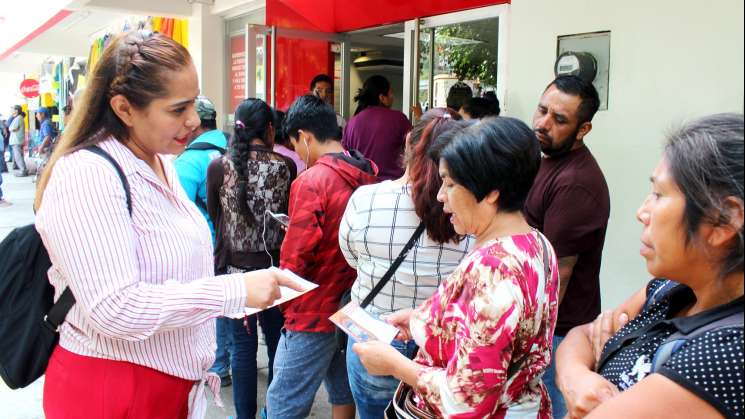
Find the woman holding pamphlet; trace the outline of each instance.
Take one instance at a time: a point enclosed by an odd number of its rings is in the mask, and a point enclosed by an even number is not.
[[[56,291],[55,298],[75,302],[59,328],[60,340],[49,361],[44,382],[44,410],[46,418],[202,418],[206,410],[205,381],[213,392],[219,391],[219,376],[206,373],[215,357],[215,318],[252,307],[264,309],[280,297],[280,285],[301,289],[285,276],[266,270],[215,277],[211,236],[207,222],[183,190],[168,155],[183,152],[192,131],[201,123],[193,105],[199,92],[196,70],[187,50],[166,36],[137,30],[114,37],[90,75],[87,89],[39,182],[36,200],[36,227],[53,264],[47,274]]]
[[[393,411],[419,417],[439,417],[478,418],[510,416],[551,418],[551,404],[541,378],[550,358],[552,336],[557,314],[558,270],[555,254],[546,238],[527,224],[521,210],[540,164],[540,146],[531,129],[518,120],[510,118],[491,118],[462,130],[436,154],[442,183],[438,196],[457,234],[475,236],[474,247],[450,276],[441,283],[434,295],[416,308],[399,311],[388,317],[386,321],[399,327],[401,339],[413,339],[421,348],[413,362],[389,344],[377,341],[356,344],[353,348],[371,375],[394,375],[402,384],[395,393]]]
[[[339,243],[347,262],[357,269],[357,279],[352,288],[352,301],[359,305],[381,281],[386,272],[420,225],[424,224],[426,233],[419,236],[391,278],[374,297],[365,309],[375,318],[403,309],[411,309],[421,304],[434,293],[442,280],[452,273],[466,254],[473,241],[471,237],[458,235],[437,199],[437,192],[442,182],[438,173],[437,163],[426,155],[435,139],[453,130],[459,123],[460,116],[454,111],[438,108],[427,111],[407,137],[405,153],[405,172],[402,178],[359,187],[350,199],[340,226]],[[368,373],[353,350],[347,350],[347,372],[360,419],[377,419],[381,417],[399,383],[393,376],[373,376]],[[394,341],[393,346],[406,357],[413,357],[416,346],[414,342]],[[356,342],[350,339],[349,346]]]

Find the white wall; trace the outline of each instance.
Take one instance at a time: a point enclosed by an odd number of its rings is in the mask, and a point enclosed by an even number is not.
[[[598,0],[513,0],[511,8],[508,59],[507,98],[503,106],[506,114],[529,122],[544,87],[552,80],[557,36],[577,33],[611,30],[609,97],[609,110],[596,114],[593,130],[586,141],[601,166],[609,186],[612,205],[601,274],[603,307],[613,307],[643,285],[649,276],[638,253],[640,226],[635,219],[635,211],[649,189],[648,176],[659,159],[665,134],[670,128],[687,119],[712,113],[728,111],[743,112],[743,0],[721,0],[706,2],[688,0],[622,1]]]

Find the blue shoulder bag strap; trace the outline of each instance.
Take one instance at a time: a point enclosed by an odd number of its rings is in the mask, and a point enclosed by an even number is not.
[[[55,331],[64,320],[67,314],[75,303],[75,299],[69,287],[66,287],[58,300],[50,309],[44,320],[51,325]],[[111,155],[97,145],[84,148],[85,149],[107,160],[115,169],[120,179],[125,192],[126,201],[129,214],[132,215],[132,201],[130,188],[126,177],[120,165],[114,159]]]
[[[687,334],[679,331],[672,334],[658,347],[652,360],[652,366],[651,373],[658,372],[661,367],[679,350],[688,342],[708,332],[731,327],[743,327],[743,311],[738,311],[716,320],[691,331]]]

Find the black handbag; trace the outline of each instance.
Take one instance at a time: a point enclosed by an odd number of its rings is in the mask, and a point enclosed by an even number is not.
[[[360,308],[366,308],[383,288],[392,277],[405,258],[425,229],[424,223],[420,223],[400,253],[380,280],[360,304]],[[335,333],[337,344],[337,348],[343,353],[346,349],[348,341],[348,337],[346,333],[337,327]],[[343,293],[340,301],[339,310],[347,305],[351,300],[351,289]]]

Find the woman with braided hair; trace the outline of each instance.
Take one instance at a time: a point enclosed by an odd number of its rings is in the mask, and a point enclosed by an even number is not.
[[[280,296],[279,285],[298,289],[286,277],[266,270],[215,277],[211,235],[205,219],[185,193],[167,155],[183,152],[191,132],[201,122],[193,106],[199,91],[196,71],[188,52],[172,39],[140,30],[115,36],[92,72],[85,93],[40,180],[36,200],[36,226],[53,263],[48,275],[58,298],[68,288],[76,300],[60,329],[60,341],[48,363],[44,392],[44,409],[46,418],[202,418],[206,410],[205,381],[215,394],[219,389],[219,376],[207,373],[215,354],[215,317],[243,311],[245,307],[267,308]]]
[[[216,270],[221,273],[235,274],[265,268],[279,263],[279,252],[285,232],[279,224],[267,216],[267,210],[276,213],[287,213],[290,185],[296,176],[296,167],[291,159],[273,151],[276,124],[273,111],[265,102],[259,99],[245,99],[236,109],[234,135],[227,155],[210,163],[207,175],[207,202],[208,212],[216,227]],[[238,419],[255,418],[257,407],[257,315],[230,321],[234,347],[231,361],[234,399]],[[269,361],[268,384],[272,379],[272,365],[284,318],[277,307],[258,313],[258,320],[265,337]]]

